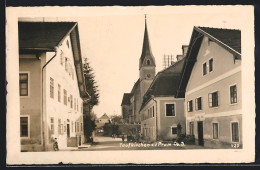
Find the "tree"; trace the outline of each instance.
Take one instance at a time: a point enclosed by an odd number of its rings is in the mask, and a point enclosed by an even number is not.
[[[84,75],[85,83],[86,90],[89,94],[91,96],[89,100],[83,104],[83,108],[84,120],[83,118],[84,124],[84,132],[87,143],[88,142],[90,141],[90,137],[92,136],[92,132],[95,130],[96,124],[95,125],[96,115],[92,111],[94,106],[99,104],[99,94],[98,87],[96,84],[94,73],[93,69],[91,68],[89,63],[87,60],[87,58],[85,58],[83,67],[83,71]]]

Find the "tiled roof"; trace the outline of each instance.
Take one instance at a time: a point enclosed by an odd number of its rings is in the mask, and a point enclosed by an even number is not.
[[[132,94],[130,93],[124,93],[124,95],[122,101],[121,106],[124,105],[130,105],[130,100],[132,96]]]
[[[230,29],[211,28],[209,27],[197,27],[200,29],[214,37],[220,41],[225,44],[239,53],[241,53],[241,32],[240,30]]]
[[[173,96],[175,95],[178,88],[182,68],[184,64],[184,59],[182,59],[171,66],[165,69],[158,73],[144,96],[143,101],[141,108],[142,109],[145,105],[152,97],[152,95],[155,96]]]
[[[237,59],[241,60],[241,32],[240,30],[228,29],[212,28],[206,27],[194,27],[193,32],[191,36],[190,42],[185,61],[183,69],[182,74],[176,96],[177,97],[183,98],[185,95],[186,87],[188,83],[192,70],[197,59],[198,54],[204,36],[208,37],[211,40],[215,42],[223,48],[227,50],[234,55],[234,58]]]
[[[57,46],[63,38],[63,37],[67,35],[71,29],[75,26],[76,22],[20,22],[18,23],[19,33],[19,46],[20,50],[28,49],[32,50],[32,49],[36,50],[35,49],[47,51],[53,51],[55,46]]]

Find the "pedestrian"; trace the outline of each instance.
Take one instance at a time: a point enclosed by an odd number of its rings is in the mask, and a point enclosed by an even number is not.
[[[123,133],[122,138],[122,142],[124,143],[125,138]]]
[[[54,151],[58,151],[59,149],[58,145],[57,138],[54,139],[53,147]]]

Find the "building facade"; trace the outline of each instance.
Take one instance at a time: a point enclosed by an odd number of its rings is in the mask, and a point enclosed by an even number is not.
[[[221,29],[202,27],[194,27],[187,55],[185,62],[179,89],[177,93],[177,97],[185,97],[186,126],[187,134],[194,135],[197,144],[217,148],[230,148],[234,145],[242,147],[242,117],[241,74],[241,34],[240,30]]]
[[[151,142],[159,140],[169,141],[177,138],[177,132],[185,134],[185,125],[184,102],[184,98],[176,98],[175,95],[178,88],[180,78],[182,69],[184,63],[184,59],[181,59],[169,67],[160,72],[158,72],[152,83],[148,90],[144,96],[143,103],[141,109],[141,129],[142,135],[144,139]],[[179,123],[180,130],[176,130]]]
[[[26,151],[52,150],[53,139],[57,138],[60,150],[67,147],[81,145],[84,139],[83,126],[83,99],[90,98],[85,89],[85,84],[82,69],[82,63],[79,39],[79,35],[77,23],[73,22],[19,22],[19,47],[20,93],[20,108],[21,114],[20,118],[21,150]]]

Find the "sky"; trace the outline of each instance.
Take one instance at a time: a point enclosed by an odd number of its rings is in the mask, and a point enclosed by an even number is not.
[[[169,6],[167,7],[109,7],[90,8],[78,10],[78,14],[72,13],[72,17],[63,17],[49,18],[45,20],[72,21],[77,21],[79,26],[79,30],[81,46],[81,51],[83,58],[87,58],[94,72],[100,95],[100,100],[99,105],[94,107],[94,113],[99,117],[106,113],[109,115],[121,115],[121,104],[124,93],[129,93],[139,77],[139,59],[141,55],[144,32],[145,20],[145,13],[147,17],[147,26],[151,48],[156,64],[156,72],[163,70],[163,54],[175,56],[182,53],[182,45],[188,45],[192,32],[194,26],[200,26],[220,28],[241,29],[242,25],[241,18],[239,14],[241,9],[234,7],[200,7],[196,6],[184,7],[174,7]]]

